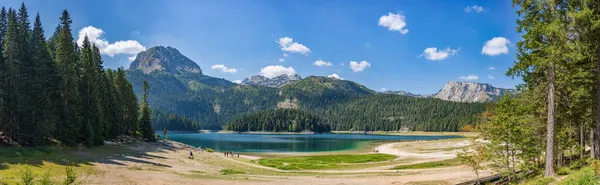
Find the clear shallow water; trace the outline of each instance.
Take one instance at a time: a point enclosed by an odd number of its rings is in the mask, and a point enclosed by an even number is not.
[[[225,151],[258,153],[267,152],[271,153],[278,152],[310,152],[333,151],[346,150],[358,147],[361,142],[368,141],[402,141],[425,140],[434,140],[443,139],[458,138],[461,136],[413,136],[405,135],[401,136],[389,135],[373,135],[351,134],[228,134],[206,133],[168,133],[169,139],[196,147],[202,146],[211,148],[217,151],[225,152]],[[163,138],[162,133],[158,133]]]

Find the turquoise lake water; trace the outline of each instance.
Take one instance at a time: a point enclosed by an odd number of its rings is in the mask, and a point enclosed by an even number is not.
[[[426,140],[434,140],[443,139],[458,138],[461,136],[431,136],[389,135],[375,135],[353,134],[229,134],[207,133],[168,133],[168,139],[190,145],[196,147],[208,147],[220,152],[241,152],[262,153],[266,152],[270,153],[285,152],[312,152],[335,151],[353,149],[359,146],[360,142],[371,141],[403,141]]]

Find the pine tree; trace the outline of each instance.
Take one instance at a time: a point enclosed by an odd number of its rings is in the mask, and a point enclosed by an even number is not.
[[[141,113],[140,124],[140,130],[142,134],[143,137],[148,141],[155,141],[156,139],[154,131],[152,127],[151,118],[151,112],[148,101],[148,91],[149,87],[147,82],[145,80],[143,84],[144,91],[142,99]]]
[[[8,129],[8,125],[4,122],[6,121],[4,113],[4,106],[5,88],[6,90],[5,81],[5,75],[7,71],[6,70],[6,63],[5,65],[3,54],[0,54],[0,132],[5,133],[3,134],[1,135],[8,134],[3,132],[6,132]],[[5,7],[0,8],[0,52],[3,52],[4,35],[5,35],[7,24],[8,24],[7,19],[8,16]]]
[[[20,142],[20,129],[19,114],[21,109],[19,92],[21,91],[20,84],[21,86],[21,68],[22,64],[21,57],[21,47],[19,41],[18,25],[16,19],[16,12],[9,8],[8,17],[8,21],[7,28],[5,33],[3,50],[4,66],[6,71],[3,78],[5,87],[4,89],[5,93],[3,102],[4,104],[4,119],[7,129],[6,131],[7,135],[18,142]]]
[[[60,33],[56,34],[58,35],[55,58],[56,63],[60,73],[61,79],[60,89],[61,93],[61,101],[62,109],[60,115],[61,122],[57,125],[57,137],[63,142],[68,145],[74,145],[79,137],[80,136],[81,122],[79,111],[79,107],[80,103],[77,78],[78,73],[77,68],[77,58],[75,44],[71,32],[71,19],[67,10],[64,10],[60,19]]]
[[[98,115],[99,110],[97,106],[99,105],[96,97],[95,78],[96,78],[94,60],[94,55],[87,34],[85,37],[79,53],[79,74],[79,90],[81,97],[81,107],[80,111],[83,125],[81,132],[87,145],[90,146],[96,144],[97,137],[102,138],[102,134],[96,134],[96,130],[101,130]]]
[[[124,133],[122,134],[135,135],[139,128],[139,106],[137,98],[133,91],[132,85],[126,78],[126,74],[123,68],[119,68],[116,72],[115,83],[117,88],[118,96],[117,94],[118,101],[120,105],[120,110],[122,111],[122,115],[121,122]]]
[[[107,117],[109,121],[108,124],[109,129],[107,130],[108,138],[114,138],[123,133],[123,129],[122,124],[123,124],[122,119],[123,118],[121,108],[117,97],[118,93],[115,82],[115,76],[113,70],[109,69],[105,72],[106,86],[106,95],[107,99],[106,99],[104,107],[106,112],[108,112]]]
[[[37,113],[34,131],[31,133],[38,138],[34,140],[38,145],[42,138],[53,136],[56,127],[55,123],[59,122],[58,115],[60,106],[59,104],[60,94],[58,88],[60,81],[56,65],[52,59],[48,50],[39,14],[36,16],[32,33],[30,40],[30,50],[32,54],[32,59],[35,63],[34,67],[35,75],[32,76],[35,83],[30,89],[33,93],[34,97],[30,98],[34,100],[36,106],[34,111]]]

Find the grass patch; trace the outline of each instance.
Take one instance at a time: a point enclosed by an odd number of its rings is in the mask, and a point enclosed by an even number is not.
[[[387,161],[396,158],[396,156],[385,154],[357,154],[353,155],[349,154],[343,155],[332,155],[310,156],[295,157],[273,158],[267,158],[259,159],[258,163],[261,165],[271,167],[277,168],[283,170],[298,170],[321,169],[329,169],[338,167],[344,165],[348,163],[350,164],[363,163],[374,162]]]
[[[237,170],[229,169],[223,169],[219,171],[223,174],[221,175],[226,175],[241,174],[245,174],[245,172]]]
[[[430,162],[414,164],[404,165],[400,165],[393,168],[391,169],[394,170],[413,169],[435,168],[442,167],[453,166],[462,164],[461,163],[461,160],[457,158],[453,158],[455,159],[449,159],[447,160]]]
[[[548,177],[538,176],[532,179],[527,181],[528,182],[523,183],[523,185],[547,185],[555,181],[555,179],[551,177]]]
[[[600,178],[594,175],[594,173],[592,167],[586,167],[570,175],[563,180],[557,183],[557,185],[595,185],[600,184]]]

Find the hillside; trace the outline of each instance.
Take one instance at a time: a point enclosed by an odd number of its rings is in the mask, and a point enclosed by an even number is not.
[[[253,131],[278,132],[301,132],[305,131],[318,132],[327,132],[331,131],[330,126],[325,121],[311,113],[305,111],[293,109],[277,109],[273,110],[269,110],[249,115],[245,115],[228,122],[223,129],[240,132]]]
[[[181,126],[175,126],[179,129],[222,129],[227,122],[244,115],[252,114],[281,107],[301,109],[310,113],[315,113],[332,124],[332,130],[396,130],[405,125],[414,130],[456,130],[460,125],[473,122],[473,119],[466,119],[483,110],[468,108],[467,104],[445,101],[429,98],[411,98],[401,95],[382,95],[362,85],[355,82],[327,77],[311,76],[304,79],[296,80],[293,76],[279,88],[275,88],[258,85],[246,85],[236,84],[224,79],[203,75],[199,66],[173,48],[157,46],[140,53],[127,71],[127,77],[133,85],[135,93],[140,95],[142,91],[142,82],[147,80],[150,86],[149,95],[150,106],[157,110],[162,111],[153,122],[161,128],[172,128],[164,125],[170,122],[186,122]],[[402,123],[393,117],[399,115],[404,117]],[[449,111],[447,107],[456,107],[456,111]],[[170,115],[178,116],[169,121]],[[437,124],[441,126],[431,126]]]

